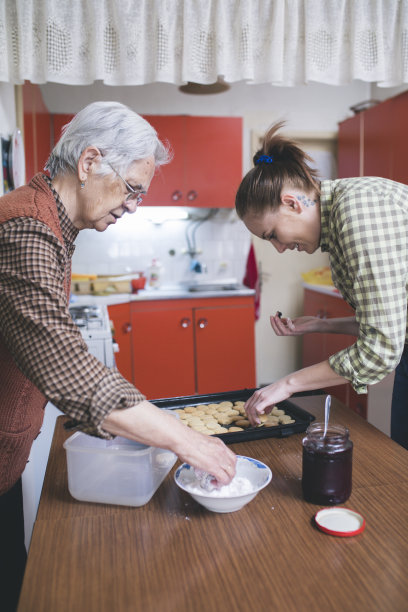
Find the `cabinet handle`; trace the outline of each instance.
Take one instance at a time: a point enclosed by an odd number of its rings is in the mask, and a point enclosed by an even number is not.
[[[208,320],[204,318],[198,320],[198,326],[200,329],[204,329],[208,324]]]
[[[179,201],[182,197],[182,192],[179,190],[175,190],[177,191],[174,191],[171,197],[173,201]]]
[[[125,334],[130,333],[132,331],[132,327],[130,323],[124,323],[122,327],[122,332]]]
[[[191,323],[191,320],[188,318],[182,318],[180,324],[182,328],[186,328],[190,327]]]
[[[198,195],[196,191],[194,190],[190,190],[187,195],[187,199],[190,201],[192,201],[196,199]]]
[[[327,318],[327,313],[324,309],[320,309],[317,313],[317,315],[316,315],[318,318],[325,319]]]

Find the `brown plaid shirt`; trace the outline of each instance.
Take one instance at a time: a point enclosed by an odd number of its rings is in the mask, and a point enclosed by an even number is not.
[[[72,425],[78,425],[81,430],[89,434],[107,438],[113,437],[102,429],[101,424],[105,417],[114,409],[133,406],[146,398],[121,376],[117,369],[109,369],[89,352],[80,332],[70,317],[65,289],[66,275],[70,273],[70,263],[78,230],[73,226],[59,197],[46,178],[55,199],[64,242],[64,246],[44,223],[29,217],[14,218],[0,225],[0,333],[18,366],[27,378],[36,385],[48,400],[73,419]]]
[[[356,343],[330,357],[329,361],[333,370],[350,381],[357,393],[367,392],[367,385],[378,382],[398,365],[405,344],[408,340],[407,321],[408,267],[408,186],[382,178],[372,177],[362,177],[321,182],[321,250],[329,253],[333,282],[347,302],[354,308],[359,326],[359,335]]]

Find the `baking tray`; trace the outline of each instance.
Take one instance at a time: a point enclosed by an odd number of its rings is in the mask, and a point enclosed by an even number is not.
[[[315,418],[313,415],[301,408],[292,400],[286,400],[276,404],[277,407],[284,410],[286,414],[290,415],[295,422],[288,424],[282,424],[272,427],[249,427],[241,432],[222,433],[213,435],[221,439],[226,443],[234,443],[255,440],[272,437],[286,437],[296,433],[305,431],[309,425]],[[165,399],[148,400],[155,405],[160,408],[169,410],[182,409],[188,406],[193,406],[212,403],[219,403],[223,401],[246,401],[257,389],[246,389],[210,394],[178,397]]]

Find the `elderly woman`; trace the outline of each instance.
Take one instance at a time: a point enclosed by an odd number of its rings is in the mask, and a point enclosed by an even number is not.
[[[70,424],[91,435],[107,438],[119,435],[150,445],[171,449],[180,459],[211,473],[221,484],[227,484],[235,473],[235,456],[220,440],[195,432],[170,415],[154,406],[115,369],[108,369],[90,353],[69,313],[70,264],[77,232],[87,227],[103,232],[127,213],[134,213],[148,189],[157,167],[169,161],[168,153],[150,124],[134,112],[119,103],[97,102],[86,107],[66,126],[46,165],[50,175],[36,174],[29,184],[2,197],[0,201],[0,385],[1,399],[0,422],[0,537],[3,562],[0,573],[3,583],[1,601],[5,602],[5,589],[17,591],[24,559],[20,477],[25,467],[32,443],[40,431],[46,402],[50,401],[72,419]]]
[[[355,317],[340,319],[322,319],[315,317],[281,318],[279,313],[270,318],[273,330],[279,336],[291,336],[314,332],[351,334],[357,336],[355,344],[333,355],[329,359],[292,373],[256,392],[247,402],[246,409],[252,423],[259,422],[259,414],[270,411],[271,405],[287,398],[294,393],[343,384],[349,381],[358,393],[367,393],[367,385],[378,382],[396,368],[392,406],[391,437],[408,449],[408,412],[407,405],[408,383],[407,286],[408,270],[408,186],[385,179],[370,177],[318,181],[317,174],[309,165],[312,160],[293,142],[278,133],[280,123],[272,127],[265,136],[263,146],[254,156],[254,167],[244,178],[236,195],[236,207],[238,214],[250,231],[260,238],[269,241],[280,254],[290,249],[311,254],[319,248],[329,254],[333,282],[355,311]]]

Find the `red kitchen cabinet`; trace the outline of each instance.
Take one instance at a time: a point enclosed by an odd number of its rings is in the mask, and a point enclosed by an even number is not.
[[[161,116],[144,116],[156,129],[161,140],[170,142],[174,155],[170,164],[161,167],[153,181],[143,204],[161,206],[172,205],[215,208],[233,208],[235,204],[235,194],[242,177],[242,118],[236,117]]]
[[[338,178],[348,178],[362,175],[362,163],[361,150],[363,139],[362,129],[363,130],[362,114],[360,113],[351,118],[344,121],[339,124],[338,133]]]
[[[62,128],[74,118],[74,114],[52,114],[52,123],[53,131],[54,139],[53,137],[54,145],[58,141],[60,137],[62,132]]]
[[[233,208],[235,204],[235,194],[242,178],[242,117],[205,117],[176,115],[172,116],[162,115],[145,115],[146,119],[156,130],[161,140],[170,144],[173,155],[171,162],[159,168],[143,201],[143,205],[152,206],[183,206],[217,208]],[[54,143],[59,139],[62,127],[72,119],[74,115],[62,114],[54,114],[52,118],[53,123]]]
[[[200,394],[218,392],[244,388],[250,388],[255,386],[254,335],[254,304],[251,298],[250,303],[233,306],[229,303],[222,307],[198,307],[194,309],[194,313],[196,348],[197,392]]]
[[[173,304],[145,302],[142,308],[132,306],[133,379],[135,386],[143,392],[149,399],[182,395],[190,395],[195,393],[194,334],[192,309],[181,305],[177,307]]]
[[[254,302],[252,296],[232,298],[219,298],[176,300],[160,300],[131,303],[133,384],[150,399],[226,391],[255,386]]]
[[[355,336],[343,334],[326,334],[316,333],[303,335],[303,349],[302,358],[303,368],[325,360],[330,356],[354,343],[356,339]],[[342,298],[307,289],[304,290],[304,314],[310,316],[318,316],[322,318],[336,318],[354,316],[354,311]],[[356,412],[365,418],[367,414],[367,396],[357,394],[349,383],[332,387],[325,387],[323,391],[337,398]]]
[[[408,184],[408,168],[406,162],[406,136],[408,129],[408,91],[384,101],[340,123],[338,137],[338,174],[339,178],[355,176],[379,176],[403,183]]]
[[[43,170],[52,148],[50,118],[50,114],[43,100],[39,86],[26,81],[22,87],[23,99],[24,139],[25,152],[26,174],[26,180],[28,183],[36,173],[44,171]]]
[[[392,176],[393,180],[406,184],[408,184],[407,145],[408,123],[408,91],[392,99],[393,108],[389,115],[389,121],[387,125],[392,141]]]
[[[119,352],[115,354],[116,365],[121,374],[130,382],[133,382],[132,363],[132,346],[131,335],[132,329],[131,325],[130,302],[108,306],[109,317],[113,324],[113,337],[115,341],[119,346]]]
[[[362,118],[364,126],[363,160],[362,175],[367,176],[378,176],[389,179],[393,179],[392,162],[392,142],[390,126],[392,119],[394,100],[390,99],[371,108],[364,111]]]

